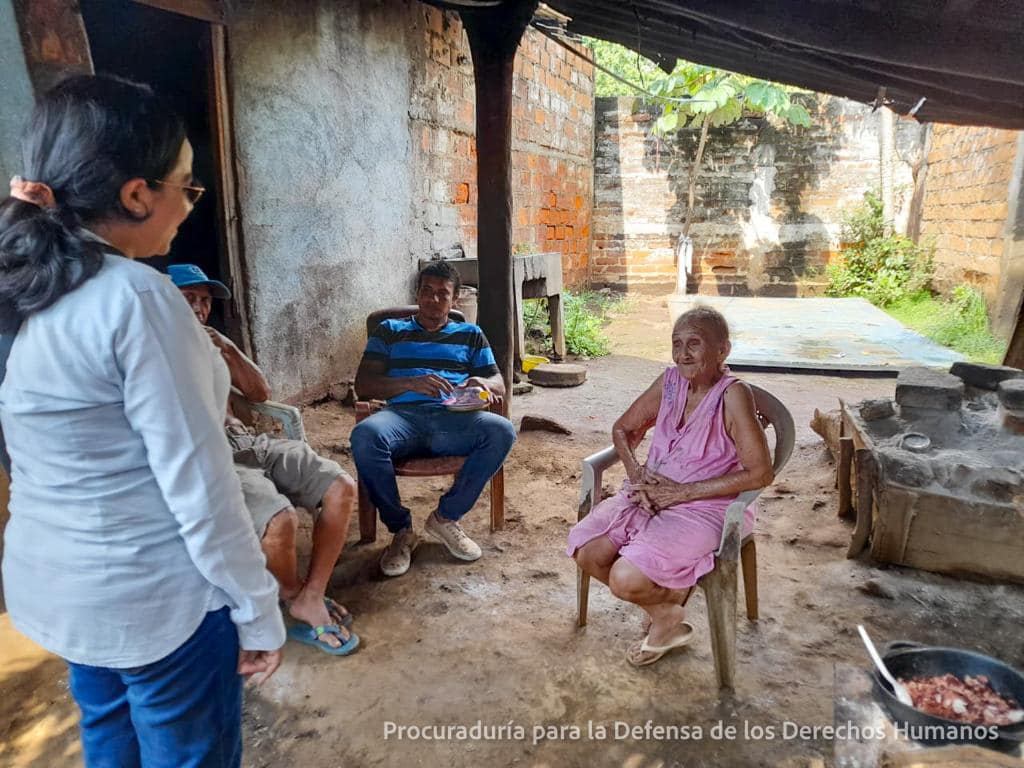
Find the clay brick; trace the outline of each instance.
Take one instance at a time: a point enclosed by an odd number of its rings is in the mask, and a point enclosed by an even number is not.
[[[469,202],[469,185],[465,182],[456,184],[453,199],[454,204],[465,204]]]
[[[424,11],[428,29],[432,32],[441,35],[444,33],[444,12],[438,9],[427,6]]]

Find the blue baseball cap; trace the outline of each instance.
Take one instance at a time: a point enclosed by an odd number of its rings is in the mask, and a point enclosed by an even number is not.
[[[198,266],[191,264],[176,264],[167,267],[167,273],[176,287],[183,288],[198,285],[204,285],[209,286],[213,298],[229,299],[231,294],[228,288],[221,282],[209,279],[207,275]]]

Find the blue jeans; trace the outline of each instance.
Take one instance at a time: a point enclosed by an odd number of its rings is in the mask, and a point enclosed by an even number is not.
[[[394,533],[411,526],[411,512],[401,503],[393,464],[394,460],[417,456],[467,456],[466,461],[450,489],[442,496],[437,510],[440,517],[457,521],[472,508],[486,484],[502,465],[516,439],[515,429],[509,420],[486,411],[458,413],[433,405],[387,407],[359,423],[351,434],[352,453],[359,475],[388,530]]]
[[[165,658],[139,668],[121,669],[88,666],[69,662],[71,692],[81,710],[80,726],[85,766],[96,768],[238,768],[242,757],[241,728],[242,679],[237,673],[240,642],[227,607],[208,614],[191,638]]]

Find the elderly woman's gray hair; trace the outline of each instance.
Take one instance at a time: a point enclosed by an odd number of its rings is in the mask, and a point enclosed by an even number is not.
[[[702,334],[720,343],[728,342],[730,337],[729,326],[724,316],[718,310],[706,305],[698,305],[678,316],[672,330],[673,336],[681,328],[688,325],[698,328]]]

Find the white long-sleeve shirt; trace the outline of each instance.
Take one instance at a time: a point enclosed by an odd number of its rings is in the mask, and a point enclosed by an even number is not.
[[[6,378],[0,389],[0,418],[12,461],[10,500],[2,567],[5,602],[13,624],[36,643],[74,663],[117,668],[137,667],[161,659],[186,642],[209,611],[229,605],[243,649],[274,650],[286,640],[275,584],[248,516],[222,425],[230,383],[227,367],[170,279],[147,266],[110,254],[99,273],[43,311],[31,315],[22,326],[11,350]]]

